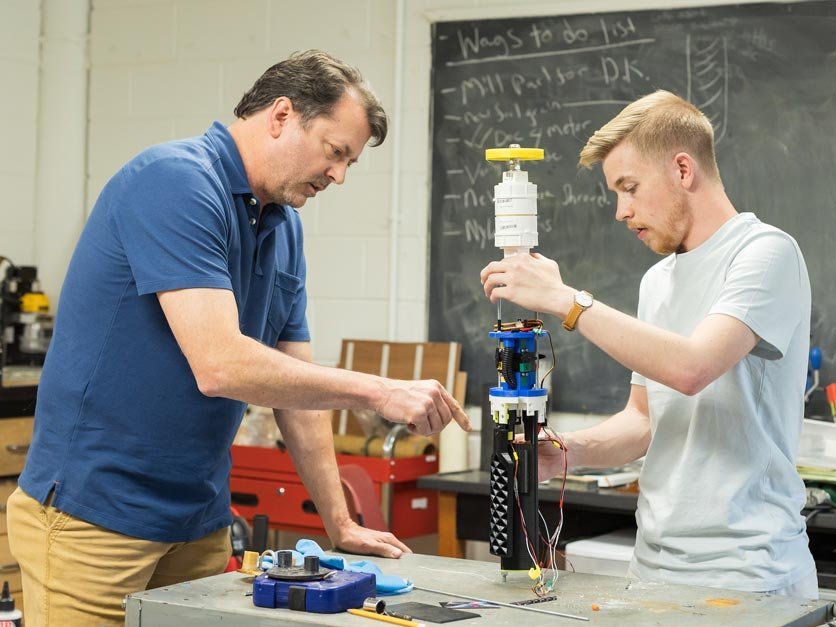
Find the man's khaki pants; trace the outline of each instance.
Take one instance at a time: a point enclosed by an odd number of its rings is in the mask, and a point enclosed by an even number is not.
[[[10,548],[21,569],[26,623],[28,627],[124,625],[123,599],[126,594],[222,573],[232,552],[228,528],[221,529],[193,542],[183,543],[154,542],[123,535],[83,521],[49,506],[42,505],[19,488],[7,500],[7,517]]]

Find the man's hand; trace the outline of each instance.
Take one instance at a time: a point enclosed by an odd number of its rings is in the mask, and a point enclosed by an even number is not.
[[[398,558],[404,553],[412,553],[411,549],[395,537],[392,533],[374,530],[363,527],[349,520],[339,528],[336,538],[332,538],[335,547],[351,553],[366,555],[373,555],[390,558]]]
[[[384,401],[374,410],[379,414],[391,422],[406,424],[411,432],[425,436],[440,432],[452,419],[464,430],[469,432],[472,428],[468,416],[457,402],[437,380],[405,381],[384,379],[385,391]]]
[[[510,301],[526,309],[557,314],[570,306],[574,291],[563,283],[558,263],[537,253],[530,254],[517,254],[489,264],[479,274],[486,295],[494,304],[500,299]]]

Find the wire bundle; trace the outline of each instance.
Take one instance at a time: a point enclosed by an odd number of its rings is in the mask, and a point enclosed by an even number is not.
[[[564,520],[563,513],[563,508],[568,469],[567,449],[561,438],[548,427],[543,427],[538,434],[538,442],[551,442],[553,446],[563,451],[563,470],[560,496],[558,505],[559,509],[558,523],[553,533],[549,532],[548,525],[541,511],[537,511],[546,537],[541,534],[541,538],[545,544],[545,556],[535,556],[535,551],[527,530],[521,504],[517,482],[519,463],[518,455],[512,444],[515,463],[514,474],[514,493],[520,521],[525,539],[526,549],[534,566],[529,572],[535,582],[532,590],[539,598],[554,590],[558,577],[558,571],[555,565],[557,555],[565,556],[557,548]],[[547,582],[545,571],[549,569],[553,572],[550,578]]]

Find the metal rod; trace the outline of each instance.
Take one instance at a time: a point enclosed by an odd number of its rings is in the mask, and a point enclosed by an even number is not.
[[[539,613],[588,622],[589,618],[581,616],[535,608],[479,598],[458,593],[453,593],[424,587],[415,585],[414,589],[447,596],[454,598],[459,598],[486,603],[490,603],[504,607]]]
[[[502,300],[498,298],[497,305],[497,332],[502,332]],[[497,387],[501,387],[502,379],[501,368],[497,375]],[[503,342],[499,341],[499,345],[501,346]]]

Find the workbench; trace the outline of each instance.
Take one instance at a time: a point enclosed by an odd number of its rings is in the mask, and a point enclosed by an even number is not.
[[[489,525],[489,473],[477,470],[470,470],[423,476],[418,479],[418,484],[421,488],[439,490],[438,511],[438,555],[450,557],[465,557],[465,540],[488,541]],[[635,528],[635,513],[637,505],[637,494],[608,489],[599,491],[576,491],[567,488],[564,498],[564,525],[560,538],[567,540],[598,535],[622,528]],[[554,528],[561,491],[557,480],[538,486],[538,493],[542,512],[549,524],[549,528]]]
[[[489,512],[489,476],[486,471],[470,470],[425,476],[418,479],[419,488],[439,490],[438,511],[439,519],[438,554],[450,557],[464,557],[465,540],[487,541]],[[620,528],[635,528],[635,513],[638,495],[611,489],[603,489],[596,491],[580,491],[567,488],[564,499],[564,525],[560,539],[566,542],[579,538],[604,534]],[[836,562],[832,557],[836,552],[836,512],[819,512],[807,524],[810,546],[818,567],[819,587],[836,588]],[[560,484],[556,479],[546,484],[540,484],[538,490],[542,512],[552,529],[556,519],[558,502],[560,497]]]
[[[795,627],[821,625],[833,617],[833,605],[827,601],[809,601],[793,598],[688,586],[643,582],[624,578],[561,572],[554,592],[560,599],[529,606],[589,618],[588,622],[508,608],[470,610],[482,616],[451,623],[457,627],[517,626],[524,624],[631,626],[667,625],[690,626],[724,625],[749,626],[791,625]],[[387,624],[348,614],[316,614],[280,609],[257,608],[246,594],[252,590],[252,578],[238,573],[228,573],[129,595],[126,604],[126,627],[191,627],[224,623],[244,627],[279,625],[326,625],[352,627],[373,627]],[[513,572],[503,584],[497,564],[408,553],[398,560],[368,557],[380,566],[384,573],[406,578],[420,586],[508,603],[535,598],[526,575]],[[456,598],[418,590],[386,599],[388,604],[415,601],[434,605]]]

